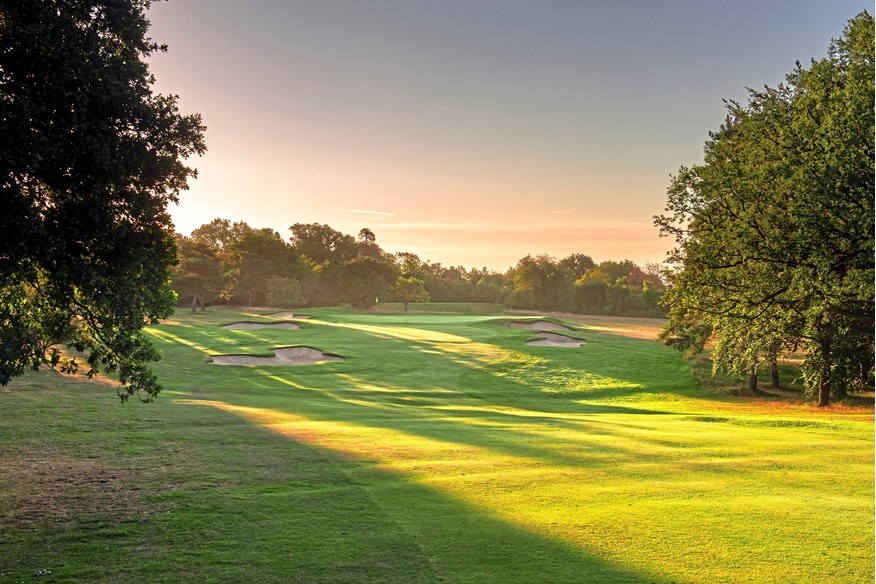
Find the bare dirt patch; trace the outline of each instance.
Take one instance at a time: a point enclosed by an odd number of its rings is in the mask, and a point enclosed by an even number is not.
[[[526,345],[539,346],[545,346],[567,348],[577,348],[587,342],[581,339],[551,332],[541,331],[538,335],[539,338],[527,342]]]
[[[257,329],[268,328],[294,330],[300,330],[301,328],[299,324],[289,321],[270,323],[247,321],[242,321],[221,326],[226,329],[239,329],[243,330],[250,329]]]
[[[568,327],[551,321],[543,320],[538,320],[534,321],[513,321],[509,323],[509,327],[517,329],[535,330],[539,331],[560,330],[573,330]]]
[[[248,355],[213,355],[210,362],[217,365],[260,365],[283,366],[309,365],[329,361],[344,361],[343,357],[327,353],[315,348],[300,346],[294,347],[282,347],[273,349],[274,354],[270,356]]]

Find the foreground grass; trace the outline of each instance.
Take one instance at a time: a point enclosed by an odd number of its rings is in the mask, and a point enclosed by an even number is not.
[[[508,328],[502,318],[459,314],[363,314],[313,310],[302,331],[226,330],[217,325],[259,314],[219,311],[181,315],[152,331],[166,356],[159,366],[167,389],[156,404],[118,406],[110,388],[46,373],[28,376],[3,391],[0,467],[0,580],[84,581],[521,582],[715,582],[720,581],[873,582],[873,409],[839,407],[823,412],[802,404],[714,395],[699,388],[675,352],[624,330],[648,324],[581,323],[574,333],[589,342],[577,350],[525,346],[532,333]],[[303,344],[348,357],[346,361],[306,367],[218,367],[205,362],[210,353],[268,352],[274,346]]]

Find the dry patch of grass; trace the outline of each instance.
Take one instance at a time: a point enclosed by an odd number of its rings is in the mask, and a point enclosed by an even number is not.
[[[93,514],[123,518],[140,515],[148,511],[148,506],[141,500],[128,494],[131,485],[127,484],[126,471],[103,460],[77,458],[58,452],[47,452],[43,449],[35,450],[23,449],[11,450],[7,449],[0,458],[0,482],[4,487],[4,520],[2,529],[7,530],[26,528],[41,524],[70,523],[83,516]]]

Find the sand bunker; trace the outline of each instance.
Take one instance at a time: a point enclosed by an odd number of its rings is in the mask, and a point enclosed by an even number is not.
[[[243,355],[213,355],[211,362],[218,365],[260,365],[283,366],[312,365],[319,362],[332,361],[343,361],[344,357],[325,353],[318,349],[302,346],[282,347],[273,349],[275,355],[271,356]]]
[[[561,334],[546,332],[543,331],[538,334],[539,338],[537,339],[526,342],[527,345],[556,347],[569,348],[577,348],[586,343],[583,339],[576,338]]]
[[[270,318],[285,319],[289,319],[293,318],[298,319],[306,319],[310,318],[310,315],[298,314],[291,312],[278,312],[265,315]]]
[[[536,321],[514,321],[509,323],[510,328],[533,330],[543,331],[546,330],[573,330],[568,327],[551,321],[543,320],[538,320]]]
[[[222,328],[231,329],[254,329],[269,328],[293,330],[300,330],[301,326],[296,323],[287,321],[283,322],[269,323],[259,322],[244,321],[223,325]]]

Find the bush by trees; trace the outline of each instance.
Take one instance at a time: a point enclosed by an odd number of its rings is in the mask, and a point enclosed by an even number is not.
[[[296,308],[306,306],[307,300],[300,283],[297,279],[274,276],[266,280],[265,285],[265,302],[267,306],[282,308]]]

